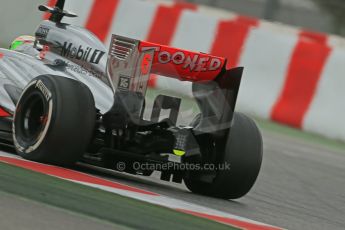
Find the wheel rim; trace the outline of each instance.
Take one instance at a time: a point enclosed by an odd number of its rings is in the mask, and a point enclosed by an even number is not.
[[[39,139],[41,134],[45,128],[47,121],[47,107],[44,99],[41,94],[37,93],[33,93],[26,98],[22,105],[21,111],[20,113],[21,115],[18,119],[20,123],[17,132],[26,142],[31,144],[36,143]]]

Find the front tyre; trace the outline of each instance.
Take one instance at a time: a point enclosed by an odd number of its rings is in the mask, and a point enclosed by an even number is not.
[[[44,75],[33,79],[23,91],[17,105],[13,123],[13,138],[16,150],[20,156],[26,159],[40,162],[66,166],[75,163],[82,155],[85,151],[91,140],[95,126],[96,114],[94,98],[88,87],[78,81],[63,77],[48,75]]]
[[[186,185],[188,189],[195,193],[226,199],[236,199],[241,197],[248,193],[254,184],[259,173],[262,161],[263,146],[261,133],[253,120],[241,113],[234,113],[234,121],[226,140],[222,141],[203,140],[203,143],[209,143],[205,145],[200,145],[202,152],[207,152],[207,154],[216,155],[219,160],[218,163],[231,165],[229,170],[220,170],[212,172],[206,171],[192,171],[187,173],[184,179]],[[200,121],[201,118],[199,114],[193,122],[192,126],[196,127]],[[215,147],[210,148],[211,145]]]

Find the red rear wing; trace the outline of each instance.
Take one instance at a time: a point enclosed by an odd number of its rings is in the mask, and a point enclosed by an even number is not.
[[[215,80],[226,66],[226,59],[202,53],[194,52],[142,41],[116,35],[113,35],[110,46],[107,67],[107,73],[109,80],[112,84],[114,91],[118,89],[145,93],[149,77],[151,73],[178,79],[182,81],[188,81],[195,82]]]
[[[176,78],[183,81],[206,81],[213,80],[219,75],[223,68],[227,64],[225,58],[219,57],[214,56],[203,53],[195,52],[152,43],[148,42],[140,41],[139,46],[139,51],[142,52],[148,50],[154,50],[154,55],[152,64],[151,73],[157,74],[169,77]]]

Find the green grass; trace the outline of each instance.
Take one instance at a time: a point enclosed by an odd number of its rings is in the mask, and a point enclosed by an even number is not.
[[[329,148],[335,150],[339,150],[345,152],[345,143],[341,141],[331,139],[315,134],[299,130],[299,129],[294,128],[280,124],[265,120],[258,118],[255,119],[259,127],[263,130],[274,132],[278,134],[282,134],[287,136],[305,141],[312,144],[322,145],[324,147]]]
[[[0,191],[8,193],[71,211],[109,222],[122,226],[135,229],[210,229],[235,229],[228,226],[211,221],[175,211],[170,209],[140,201],[97,189],[42,174],[2,163],[0,163]]]

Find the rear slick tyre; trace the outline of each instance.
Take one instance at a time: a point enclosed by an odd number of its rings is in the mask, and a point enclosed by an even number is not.
[[[57,165],[68,166],[73,164],[80,159],[90,142],[94,132],[96,117],[96,112],[94,98],[88,87],[78,81],[60,76],[44,75],[33,79],[23,91],[17,105],[13,123],[13,138],[16,150],[20,156],[26,159],[44,163],[48,163]]]
[[[225,145],[224,152],[218,152],[215,154],[221,154],[222,158],[221,163],[230,165],[230,170],[220,170],[215,172],[215,175],[212,181],[205,181],[201,179],[206,175],[200,175],[200,172],[188,172],[184,179],[186,185],[188,189],[195,193],[225,199],[237,199],[247,194],[255,183],[261,167],[263,150],[262,136],[258,128],[253,120],[241,113],[234,113],[234,121],[228,136],[227,140],[222,143],[215,143],[218,144]],[[200,115],[198,115],[191,124],[196,127],[201,119]]]

